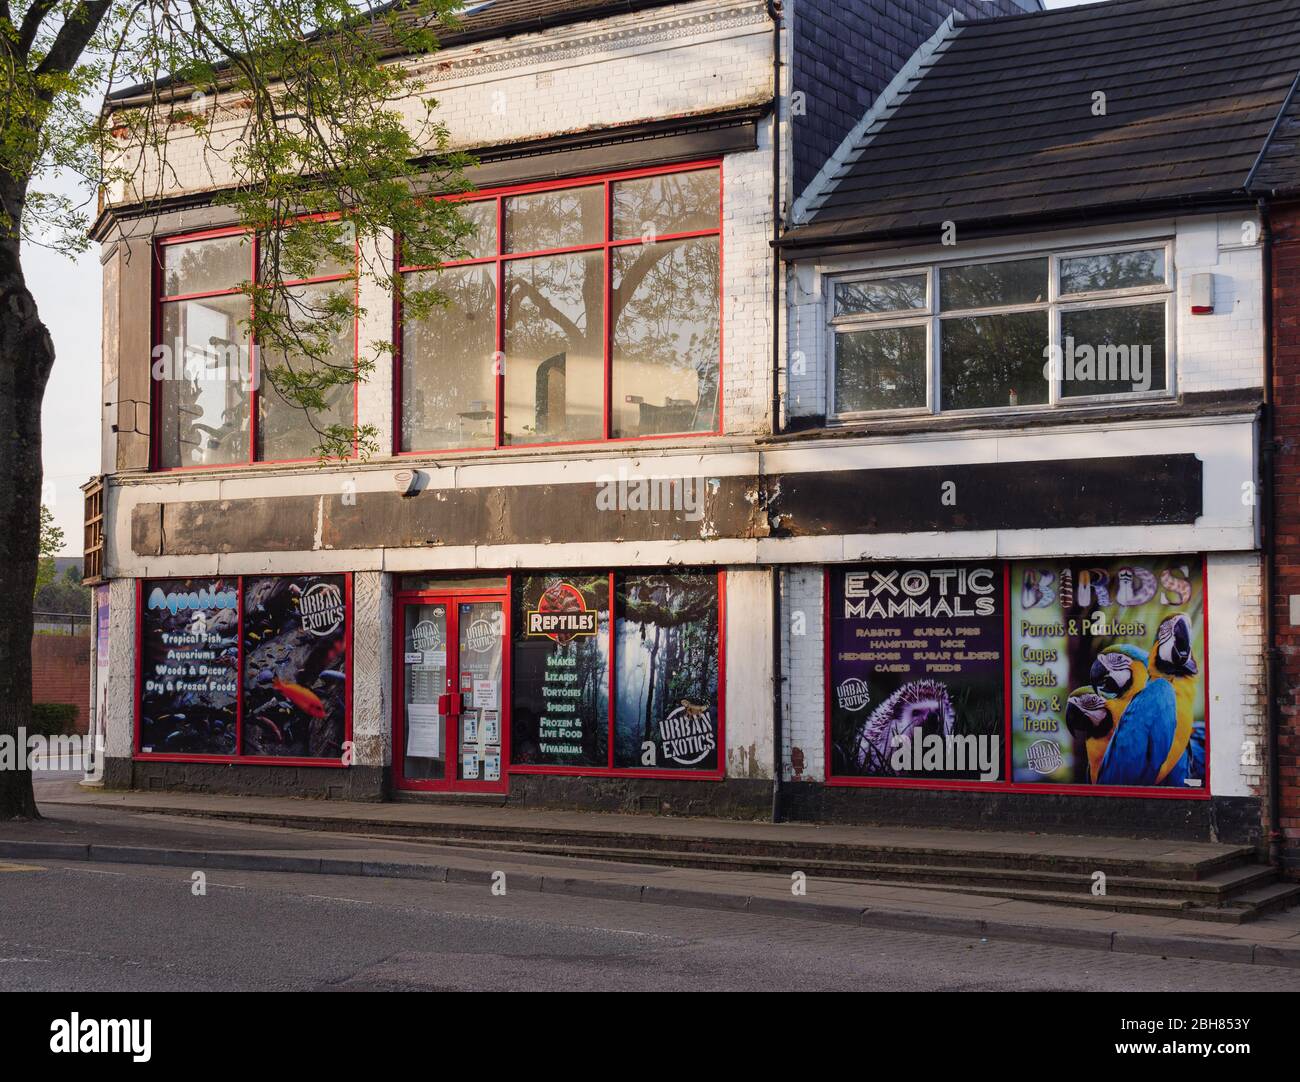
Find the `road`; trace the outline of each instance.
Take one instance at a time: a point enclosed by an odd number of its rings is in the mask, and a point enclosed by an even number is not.
[[[205,895],[195,896],[187,869],[72,862],[29,862],[29,871],[11,861],[0,866],[0,990],[633,990],[1300,990],[1300,970],[1117,954],[1043,945],[889,931],[746,914],[509,890],[495,897],[484,887],[403,880],[227,871],[208,872]]]

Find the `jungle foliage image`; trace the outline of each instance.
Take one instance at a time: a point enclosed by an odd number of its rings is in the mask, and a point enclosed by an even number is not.
[[[621,767],[716,770],[719,764],[719,633],[718,576],[713,573],[694,574],[620,575],[616,585],[615,765]]]
[[[1204,570],[1198,557],[1178,556],[1132,559],[1021,563],[1012,567],[1013,623],[1013,770],[1017,782],[1185,788],[1202,788],[1206,780]]]

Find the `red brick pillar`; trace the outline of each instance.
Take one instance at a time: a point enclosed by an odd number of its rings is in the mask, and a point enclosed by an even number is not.
[[[1300,595],[1300,203],[1273,207],[1270,217],[1273,234],[1272,284],[1274,372],[1273,386],[1275,455],[1273,467],[1274,549],[1273,614],[1276,655],[1275,691],[1279,716],[1279,819],[1284,838],[1283,858],[1293,876],[1300,876],[1300,625],[1291,624],[1290,596]]]

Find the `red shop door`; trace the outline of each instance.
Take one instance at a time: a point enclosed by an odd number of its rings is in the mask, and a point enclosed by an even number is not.
[[[395,617],[395,648],[394,769],[396,787],[408,791],[506,792],[508,659],[508,597],[503,590],[423,593],[398,599]]]

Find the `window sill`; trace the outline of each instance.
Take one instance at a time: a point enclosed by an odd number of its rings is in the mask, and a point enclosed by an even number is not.
[[[1172,397],[1147,398],[1129,402],[1103,401],[1053,406],[1026,406],[997,410],[964,411],[939,414],[908,412],[905,416],[880,414],[840,420],[815,416],[790,418],[783,434],[758,438],[758,444],[820,439],[891,436],[914,434],[1060,427],[1091,423],[1137,422],[1234,415],[1257,410],[1262,402],[1262,387],[1222,391],[1193,393]]]

